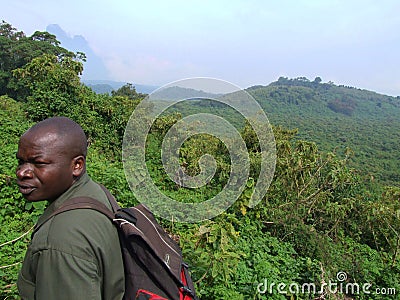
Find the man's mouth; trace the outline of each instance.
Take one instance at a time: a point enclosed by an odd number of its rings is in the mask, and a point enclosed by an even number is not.
[[[36,188],[31,186],[29,186],[19,185],[19,189],[20,193],[24,195],[28,195],[33,192]]]

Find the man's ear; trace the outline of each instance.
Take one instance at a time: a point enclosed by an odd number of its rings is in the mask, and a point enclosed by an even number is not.
[[[79,177],[85,170],[85,157],[81,155],[82,156],[78,156],[74,158],[73,159],[73,176],[75,177]]]

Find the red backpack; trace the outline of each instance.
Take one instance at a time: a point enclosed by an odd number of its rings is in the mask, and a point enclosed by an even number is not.
[[[81,197],[69,199],[51,215],[48,219],[60,213],[75,209],[93,209],[106,215],[118,228],[123,257],[125,273],[125,290],[124,299],[151,300],[188,300],[197,299],[192,279],[188,270],[188,265],[183,262],[181,249],[178,245],[163,229],[157,222],[152,213],[142,204],[128,208],[121,208],[111,194],[104,186],[100,185],[105,192],[112,207],[112,211],[99,201],[89,197]]]

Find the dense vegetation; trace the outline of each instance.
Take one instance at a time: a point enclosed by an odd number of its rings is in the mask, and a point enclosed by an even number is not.
[[[264,199],[254,209],[247,206],[258,175],[260,152],[254,132],[243,120],[236,122],[247,145],[251,162],[251,172],[244,192],[228,211],[211,220],[192,224],[182,224],[160,220],[166,229],[178,237],[186,259],[190,264],[199,295],[203,299],[342,299],[346,297],[357,299],[395,299],[400,291],[400,220],[399,155],[399,99],[315,80],[311,82],[303,78],[293,80],[282,78],[267,87],[253,87],[248,90],[262,105],[272,122],[276,141],[277,157],[275,177]],[[89,137],[88,171],[94,179],[106,185],[124,206],[134,205],[136,201],[126,182],[121,161],[121,145],[126,124],[132,111],[145,96],[137,93],[132,85],[126,85],[110,94],[97,94],[81,83],[79,76],[83,68],[84,55],[70,52],[60,47],[56,37],[44,32],[36,32],[30,38],[3,21],[0,27],[0,148],[2,160],[0,167],[0,298],[18,299],[15,284],[19,268],[29,240],[29,231],[47,203],[26,203],[17,190],[14,172],[16,164],[15,154],[19,136],[36,121],[55,115],[69,116],[81,124]],[[160,148],[164,134],[183,114],[200,110],[217,112],[228,119],[235,119],[235,114],[223,107],[216,107],[213,103],[197,101],[183,106],[180,113],[165,114],[154,123],[147,142],[147,165],[154,180],[165,193],[180,201],[194,200],[198,202],[208,199],[220,191],[229,176],[230,162],[226,149],[212,135],[197,135],[182,144],[180,161],[191,175],[199,172],[198,159],[203,153],[212,153],[219,165],[212,182],[199,189],[182,188],[167,178],[160,161]],[[302,284],[316,284],[316,293],[302,293]],[[339,289],[339,284],[359,284],[361,291]],[[348,279],[337,278],[338,272],[345,272]],[[372,285],[367,291],[362,291],[362,284]],[[331,282],[338,284],[336,290],[328,287]],[[278,284],[286,293],[279,293]],[[372,181],[371,174],[378,179]]]
[[[266,87],[253,87],[248,90],[260,103],[265,110],[273,124],[299,129],[299,138],[315,141],[320,149],[326,151],[341,151],[341,149],[350,148],[355,152],[351,165],[365,174],[369,174],[382,184],[394,185],[399,187],[400,177],[400,154],[398,146],[400,142],[400,97],[391,97],[364,90],[349,87],[337,86],[331,83],[321,83],[318,78],[313,81],[302,78],[292,79],[282,78]]]

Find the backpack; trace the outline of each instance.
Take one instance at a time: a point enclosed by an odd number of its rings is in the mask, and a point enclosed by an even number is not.
[[[147,207],[141,204],[128,208],[121,208],[111,194],[104,186],[100,185],[106,194],[112,207],[112,211],[99,201],[89,197],[78,197],[67,200],[55,211],[49,217],[46,221],[57,214],[74,209],[92,209],[102,213],[110,219],[118,229],[124,263],[125,279],[125,293],[123,299],[150,300],[197,300],[193,283],[188,270],[188,265],[183,262],[181,250],[178,245],[158,223]],[[40,228],[35,228],[35,232]]]

